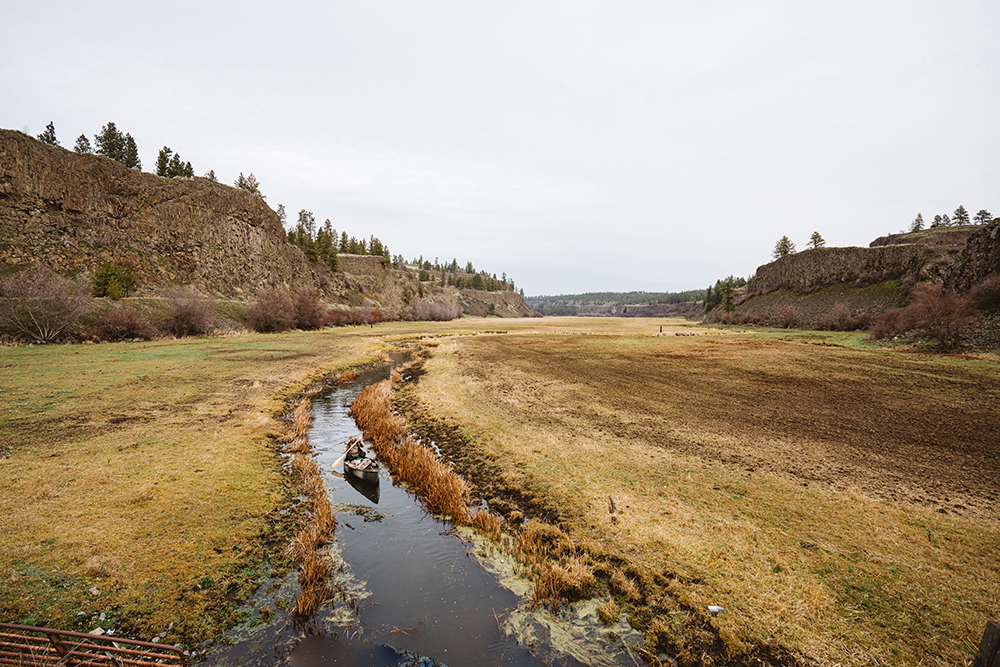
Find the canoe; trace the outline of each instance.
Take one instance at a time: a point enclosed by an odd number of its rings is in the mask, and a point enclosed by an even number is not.
[[[361,481],[372,484],[377,483],[379,479],[379,466],[373,458],[365,453],[362,440],[358,437],[353,437],[345,443],[344,471],[345,477],[352,477]]]
[[[364,482],[373,484],[379,482],[379,467],[378,463],[369,457],[350,460],[344,459],[344,472],[345,476],[351,476]]]

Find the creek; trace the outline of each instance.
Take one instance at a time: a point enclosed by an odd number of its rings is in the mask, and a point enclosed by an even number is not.
[[[485,550],[470,530],[457,531],[451,524],[427,513],[419,500],[392,480],[383,466],[378,485],[367,485],[343,476],[342,463],[335,471],[331,465],[343,455],[345,440],[361,433],[348,413],[352,401],[365,386],[389,378],[391,365],[366,371],[356,379],[313,398],[313,424],[309,439],[313,457],[320,468],[338,522],[334,536],[325,548],[338,566],[335,579],[341,595],[322,606],[307,631],[292,631],[284,614],[277,614],[265,624],[249,622],[226,637],[227,646],[209,650],[208,659],[212,665],[249,664],[312,667],[321,665],[384,666],[462,665],[561,666],[642,664],[626,644],[641,644],[643,638],[621,618],[617,626],[605,627],[597,618],[595,601],[573,604],[558,615],[528,610],[524,597],[528,584],[515,578],[508,557],[486,558]],[[295,573],[265,585],[248,606],[250,617],[261,619],[261,610],[294,594]],[[395,354],[393,363],[402,363],[406,357]]]

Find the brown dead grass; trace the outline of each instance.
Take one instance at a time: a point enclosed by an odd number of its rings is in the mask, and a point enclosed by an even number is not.
[[[779,336],[586,336],[540,332],[535,335],[457,338],[439,345],[416,389],[423,408],[459,427],[468,444],[498,463],[509,482],[550,503],[573,540],[542,540],[548,551],[579,550],[599,560],[613,591],[654,646],[697,661],[704,650],[721,642],[714,659],[786,661],[797,655],[820,664],[956,664],[969,659],[1000,591],[997,466],[994,435],[1000,428],[994,407],[1000,398],[997,366],[989,363],[810,344],[801,335]],[[608,496],[617,503],[616,523],[608,510]],[[705,610],[711,603],[727,610],[714,616]]]

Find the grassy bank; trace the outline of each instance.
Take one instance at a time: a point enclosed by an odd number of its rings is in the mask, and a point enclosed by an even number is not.
[[[147,640],[174,625],[166,641],[197,642],[233,622],[234,605],[248,594],[271,553],[285,545],[284,529],[273,521],[278,510],[288,504],[290,489],[271,439],[284,428],[279,420],[285,401],[320,373],[362,363],[377,356],[378,343],[357,329],[340,333],[326,332],[119,344],[0,348],[0,533],[0,618],[9,621],[90,630],[98,625]]]
[[[972,658],[987,618],[996,617],[1000,575],[995,555],[1000,544],[996,449],[1000,371],[996,363],[877,350],[833,333],[856,348],[825,344],[824,334],[755,333],[708,336],[637,335],[632,321],[569,319],[537,324],[532,334],[457,338],[437,346],[415,391],[421,409],[451,425],[506,481],[553,511],[578,545],[586,545],[615,598],[614,609],[627,611],[652,645],[690,664],[718,661],[787,663],[802,658],[822,664],[962,664]],[[604,335],[566,334],[576,325]],[[726,608],[721,614],[707,612],[708,604]]]

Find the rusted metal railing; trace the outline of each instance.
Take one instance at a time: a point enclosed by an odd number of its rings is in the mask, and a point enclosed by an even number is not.
[[[104,666],[150,667],[168,665],[189,666],[189,659],[180,648],[168,645],[115,637],[4,623],[0,623],[0,665],[14,665],[29,667],[46,665],[99,667]]]

